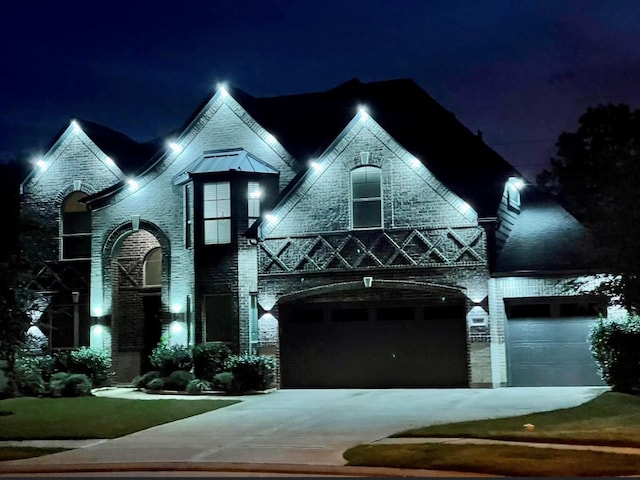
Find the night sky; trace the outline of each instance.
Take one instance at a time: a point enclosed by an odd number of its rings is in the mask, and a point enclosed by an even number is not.
[[[472,130],[483,130],[484,140],[531,179],[547,164],[559,132],[576,129],[578,116],[589,106],[611,102],[640,107],[640,1],[482,0],[467,1],[391,0],[318,0],[147,1],[139,0],[99,2],[76,1],[52,2],[23,0],[3,4],[0,31],[2,54],[0,82],[0,160],[40,154],[72,117],[92,120],[144,141],[179,127],[203,100],[213,92],[217,82],[225,81],[258,97],[325,90],[352,78],[369,81],[411,77]]]

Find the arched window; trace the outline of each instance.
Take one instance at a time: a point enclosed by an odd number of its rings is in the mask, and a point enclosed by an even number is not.
[[[161,248],[154,248],[147,253],[144,262],[144,266],[143,283],[145,287],[157,287],[161,286],[162,270],[162,255]]]
[[[62,205],[62,213],[61,217],[62,225],[62,259],[88,259],[91,255],[91,214],[88,210],[86,204],[80,201],[88,195],[80,191],[75,191],[66,197]]]
[[[381,179],[380,168],[372,166],[363,166],[352,170],[351,174],[352,208],[352,224],[353,228],[378,228],[382,227],[382,208]]]

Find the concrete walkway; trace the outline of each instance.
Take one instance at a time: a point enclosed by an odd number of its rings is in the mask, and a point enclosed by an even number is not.
[[[345,464],[342,454],[345,450],[358,444],[376,442],[398,431],[425,425],[515,415],[574,406],[589,400],[607,389],[597,387],[541,387],[537,388],[469,389],[399,389],[377,390],[350,389],[332,390],[283,390],[268,394],[241,397],[242,402],[232,406],[152,428],[123,437],[48,456],[1,463],[0,472],[7,472],[8,467],[14,474],[27,469],[93,471],[97,468],[157,469],[159,465],[202,467],[242,465],[291,471],[306,468],[318,474],[329,474]],[[100,395],[150,400],[171,397],[150,395],[128,389],[114,389],[96,393]],[[204,397],[190,397],[184,397],[196,402]],[[353,475],[357,475],[352,467],[345,467]]]

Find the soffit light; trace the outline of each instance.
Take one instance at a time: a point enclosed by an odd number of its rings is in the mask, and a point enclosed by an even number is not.
[[[320,171],[324,168],[317,162],[312,160],[312,161],[309,162],[309,166],[315,170],[318,171]]]
[[[182,152],[183,151],[183,147],[179,144],[174,142],[170,142],[169,141],[168,146],[174,153],[178,154]]]
[[[511,189],[515,191],[520,191],[525,185],[524,181],[522,179],[515,177],[510,177],[508,181],[508,183]]]
[[[75,132],[79,132],[81,129],[79,125],[76,120],[71,120],[70,124],[73,128]]]
[[[360,120],[364,122],[366,122],[369,117],[369,115],[366,106],[362,105],[361,104],[358,108],[358,111],[360,116]]]
[[[129,186],[129,187],[132,191],[136,191],[139,187],[138,183],[133,179],[128,179],[127,182]]]
[[[272,214],[266,214],[265,217],[265,219],[271,223],[274,223],[276,221],[276,217]]]
[[[36,162],[38,166],[42,171],[46,171],[48,167],[48,165],[43,159],[40,159]]]
[[[276,139],[272,134],[268,134],[266,138],[267,142],[271,145],[275,144],[277,140]]]
[[[108,155],[105,159],[106,164],[110,166],[114,166],[115,164],[114,160],[110,157]]]
[[[222,98],[227,98],[229,95],[227,88],[227,84],[225,83],[218,83],[217,86],[218,91],[219,91]]]

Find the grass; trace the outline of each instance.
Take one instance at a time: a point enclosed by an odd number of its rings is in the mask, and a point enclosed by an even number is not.
[[[237,403],[233,400],[184,400],[170,399],[148,400],[134,400],[99,397],[55,398],[41,398],[24,397],[0,400],[0,411],[13,413],[0,416],[0,440],[76,439],[99,438],[115,438],[148,428],[206,412]]]
[[[564,476],[613,476],[638,474],[640,470],[640,455],[615,454],[591,451],[561,450],[516,446],[490,445],[408,444],[401,445],[360,445],[349,450],[343,454],[349,465],[444,470],[450,471],[483,473],[495,475],[555,477]]]
[[[0,447],[0,461],[15,460],[29,458],[61,452],[68,449],[62,448],[44,448],[22,447]]]
[[[612,392],[607,392],[586,403],[572,408],[512,417],[437,425],[414,429],[393,435],[395,437],[449,437],[480,438],[521,441],[616,446],[640,447],[640,397]],[[531,431],[524,428],[524,424],[531,424],[535,427]]]

